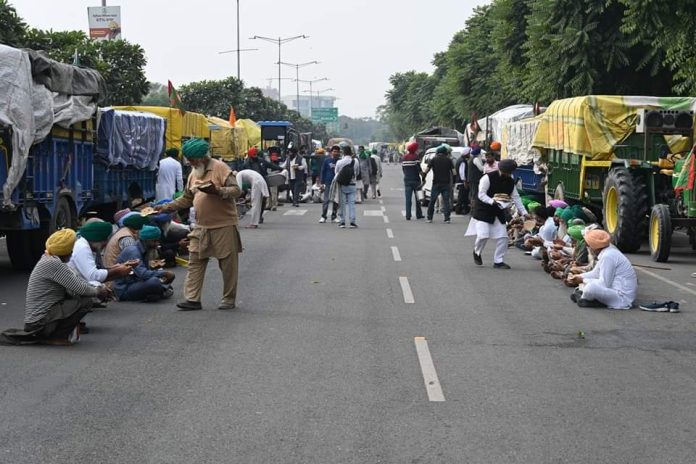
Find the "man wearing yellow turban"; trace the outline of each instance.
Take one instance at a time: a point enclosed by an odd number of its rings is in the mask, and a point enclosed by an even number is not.
[[[223,297],[218,309],[235,309],[238,274],[238,253],[242,252],[241,241],[237,228],[238,220],[236,205],[236,199],[241,195],[241,190],[230,168],[223,162],[210,158],[208,143],[202,139],[191,139],[183,144],[183,155],[190,163],[193,169],[189,176],[182,196],[175,201],[155,207],[160,212],[172,212],[194,206],[196,214],[196,224],[190,235],[188,272],[184,284],[184,301],[177,304],[181,311],[202,310],[201,297],[205,272],[210,257],[217,258],[223,277]]]
[[[76,239],[76,232],[70,229],[62,229],[51,235],[45,243],[46,252],[41,258],[30,275],[27,286],[24,325],[24,330],[10,329],[0,334],[0,342],[12,344],[37,343],[56,345],[69,345],[79,337],[79,322],[92,308],[92,298],[107,299],[112,296],[111,290],[103,286],[95,287],[73,273],[67,263],[70,259]]]

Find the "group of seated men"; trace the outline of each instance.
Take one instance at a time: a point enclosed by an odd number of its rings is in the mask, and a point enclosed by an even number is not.
[[[87,220],[77,232],[71,229],[58,230],[46,240],[45,252],[32,271],[27,286],[23,329],[8,329],[0,334],[0,344],[33,344],[70,345],[88,330],[82,319],[96,307],[103,307],[108,300],[153,302],[171,296],[174,273],[162,267],[175,265],[176,253],[188,233],[188,227],[172,222],[172,215],[123,210],[113,216],[118,229],[114,232],[112,223],[95,218]]]
[[[611,242],[611,237],[597,222],[597,218],[589,209],[578,206],[569,206],[561,200],[552,200],[548,207],[530,201],[527,206],[534,216],[534,224],[525,224],[519,219],[513,221],[509,224],[511,235],[515,235],[515,244],[533,257],[541,260],[543,269],[554,278],[562,280],[567,286],[575,288],[570,299],[580,307],[601,307],[613,309],[630,309],[634,304],[637,291],[637,276],[631,263]],[[525,229],[529,232],[520,234],[519,231]]]

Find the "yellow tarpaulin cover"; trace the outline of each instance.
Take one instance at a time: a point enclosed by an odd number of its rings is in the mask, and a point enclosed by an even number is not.
[[[182,116],[179,110],[175,108],[152,106],[114,106],[113,108],[118,110],[148,112],[166,119],[167,123],[167,127],[165,136],[166,140],[166,148],[177,148],[181,150],[182,143],[182,139],[197,137],[208,139],[210,138],[210,132],[207,119],[204,115],[192,112],[187,112]]]
[[[532,145],[541,149],[554,149],[591,157],[592,160],[611,160],[614,148],[634,132],[638,113],[640,109],[696,110],[696,98],[684,97],[607,96],[584,96],[554,101],[543,114]],[[675,144],[684,144],[683,138],[670,141],[670,146],[673,151],[677,148]]]
[[[207,117],[208,122],[216,127],[211,128],[210,137],[211,154],[214,156],[220,156],[223,160],[228,161],[236,159],[233,148],[233,129],[229,122],[223,119],[215,117]]]

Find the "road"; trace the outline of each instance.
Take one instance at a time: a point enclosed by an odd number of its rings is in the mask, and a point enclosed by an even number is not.
[[[492,269],[492,246],[484,252],[484,267],[475,267],[471,257],[472,240],[463,234],[469,217],[454,216],[451,224],[404,221],[399,167],[386,165],[382,201],[372,200],[358,207],[359,230],[338,229],[334,224],[318,224],[320,205],[286,206],[268,215],[262,229],[244,230],[238,310],[214,310],[221,292],[220,275],[214,263],[209,270],[202,312],[176,312],[173,300],[156,304],[117,304],[87,316],[91,331],[75,347],[0,347],[0,463],[687,463],[694,462],[696,419],[696,313],[693,305],[696,289],[689,274],[695,257],[686,249],[677,250],[666,270],[641,268],[640,299],[679,300],[684,311],[678,314],[579,309],[568,300],[569,291],[544,273],[538,263],[514,249],[508,252],[509,271]],[[0,289],[0,328],[21,324],[26,275],[13,273],[3,254]],[[631,256],[635,264],[653,265],[644,253]],[[177,290],[186,271],[177,268]]]

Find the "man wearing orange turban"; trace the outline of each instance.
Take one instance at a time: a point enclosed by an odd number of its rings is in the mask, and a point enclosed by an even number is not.
[[[584,283],[584,288],[581,295],[574,293],[570,298],[581,307],[607,307],[613,309],[631,309],[637,293],[637,279],[635,271],[631,263],[616,247],[611,244],[611,235],[603,230],[597,229],[585,231],[585,238],[586,245],[598,258],[597,264],[593,270],[570,278],[576,283]]]

